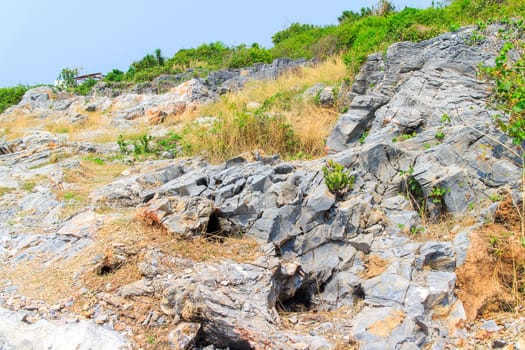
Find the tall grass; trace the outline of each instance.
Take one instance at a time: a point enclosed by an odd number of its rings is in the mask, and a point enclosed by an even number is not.
[[[322,155],[325,146],[324,140],[330,131],[338,116],[337,108],[324,108],[317,105],[313,99],[303,97],[303,92],[315,83],[320,82],[336,85],[349,76],[340,57],[333,57],[314,67],[305,67],[285,74],[275,80],[252,81],[241,91],[225,95],[215,103],[200,106],[195,110],[185,112],[182,116],[172,117],[167,123],[178,124],[182,130],[186,153],[191,154],[205,153],[210,160],[217,162],[238,154],[258,149],[268,154],[278,153],[287,158],[309,158]],[[195,118],[212,115],[218,119],[212,125],[199,125],[194,122]]]

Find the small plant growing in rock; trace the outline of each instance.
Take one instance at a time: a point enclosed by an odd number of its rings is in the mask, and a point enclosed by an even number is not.
[[[323,171],[325,182],[329,190],[337,196],[341,196],[348,191],[352,189],[355,182],[355,177],[350,175],[343,165],[332,160],[328,160],[325,166],[323,166]]]
[[[369,133],[365,131],[359,138],[359,142],[361,145],[364,144],[365,141]]]
[[[402,133],[398,136],[393,138],[392,141],[392,142],[405,141],[411,139],[417,135],[417,134],[415,131],[411,133]]]
[[[150,135],[144,134],[137,139],[128,141],[124,139],[122,135],[119,135],[117,142],[121,154],[126,155],[130,154],[132,152],[136,157],[149,156],[158,156],[165,152],[169,152],[176,156],[182,138],[181,136],[170,131],[165,137],[155,139]],[[132,151],[130,151],[130,146],[132,146]]]
[[[102,159],[93,155],[89,155],[82,158],[82,159],[86,161],[89,161],[93,163],[101,166],[105,164],[105,161]]]
[[[441,118],[441,123],[451,123],[451,119],[449,115],[447,114],[443,114]]]
[[[440,130],[441,131],[439,131],[435,134],[435,138],[440,142],[442,142],[444,140],[445,136],[444,132]]]
[[[432,198],[432,202],[435,204],[440,204],[443,202],[443,198],[446,194],[450,192],[450,189],[448,188],[436,186],[431,189],[430,196]]]
[[[410,230],[411,234],[416,235],[416,234],[424,232],[426,230],[422,227],[412,226]]]
[[[416,210],[423,219],[426,211],[425,198],[421,186],[414,176],[414,168],[411,164],[407,170],[400,170],[399,174],[403,179],[402,185],[404,189],[406,199],[409,200],[412,206],[413,210]]]
[[[123,136],[121,135],[120,134],[117,140],[117,143],[119,147],[119,151],[123,154],[127,154],[129,153],[128,146],[128,142],[124,140]]]

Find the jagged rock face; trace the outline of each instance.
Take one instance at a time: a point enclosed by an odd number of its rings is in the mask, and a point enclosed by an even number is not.
[[[24,322],[26,315],[19,313],[11,312],[3,308],[0,308],[0,345],[0,349],[11,350],[36,349],[86,349],[97,349],[106,350],[125,349],[127,345],[124,337],[117,332],[99,327],[93,322],[89,322],[84,320],[77,323],[72,322],[64,325],[60,323],[42,320],[33,324],[29,324]]]
[[[278,157],[257,157],[252,163],[240,156],[217,166],[198,159],[177,159],[151,170],[121,177],[111,184],[97,188],[90,195],[92,205],[138,208],[139,217],[164,227],[170,234],[182,237],[210,234],[244,233],[257,239],[266,249],[264,258],[246,265],[231,262],[193,264],[182,272],[172,273],[158,265],[139,264],[143,279],[119,289],[119,297],[126,298],[162,293],[161,310],[178,324],[169,337],[174,346],[186,347],[197,337],[204,343],[237,348],[288,348],[323,349],[333,347],[322,338],[294,335],[281,329],[276,305],[291,313],[298,306],[329,310],[345,306],[364,305],[353,322],[351,335],[366,348],[415,348],[429,345],[438,348],[447,341],[445,335],[461,336],[465,334],[448,328],[466,318],[464,308],[454,295],[456,277],[454,270],[465,261],[469,229],[459,232],[452,242],[415,242],[406,235],[418,230],[422,218],[416,206],[425,207],[429,220],[446,212],[453,215],[467,215],[470,205],[478,203],[502,186],[517,187],[520,172],[508,151],[494,140],[505,143],[510,141],[491,125],[492,111],[486,109],[487,85],[475,79],[477,64],[491,64],[501,44],[493,35],[473,46],[468,45],[472,29],[465,29],[419,43],[398,43],[388,49],[385,56],[378,54],[371,55],[356,78],[349,112],[341,116],[327,142],[332,152],[328,157],[344,165],[356,179],[353,189],[340,196],[333,195],[325,185],[322,168],[326,159],[303,162],[281,162]],[[38,237],[26,253],[32,254],[49,247],[44,243],[67,239],[71,243],[61,256],[66,258],[89,243],[97,228],[97,216],[87,211],[60,224],[53,209],[61,205],[44,189],[35,189],[19,206],[40,206],[43,212],[35,220],[47,223],[56,236]],[[242,86],[238,73],[229,71],[212,74],[207,81],[213,88],[199,80],[189,81],[172,92],[186,103],[208,98],[229,84]],[[117,101],[128,114],[115,119],[128,120],[164,104],[177,108],[168,95],[122,95],[113,101],[101,98],[87,108],[97,110]],[[0,145],[0,160],[7,165],[16,165],[18,157],[27,151],[28,163],[17,171],[22,172],[46,157],[38,147],[46,142],[45,134],[34,139],[35,152],[28,151],[30,140]],[[27,247],[24,234],[12,239],[2,234],[5,226],[0,225],[1,248]],[[263,66],[253,68],[253,74],[268,77],[287,64],[279,61],[270,68]],[[16,186],[18,174],[0,167],[0,172],[10,187]],[[0,218],[8,219],[24,208],[0,209]],[[407,195],[409,184],[417,184],[418,194]],[[490,26],[487,34],[496,33],[498,26]],[[77,232],[70,227],[79,225],[86,228]],[[90,150],[93,145],[76,145]],[[369,137],[360,138],[367,129]],[[22,261],[25,255],[15,254]]]
[[[490,125],[491,112],[486,110],[487,86],[476,79],[476,65],[491,63],[500,44],[490,39],[472,47],[466,44],[471,28],[419,43],[401,43],[390,46],[385,57],[373,54],[358,77],[353,89],[355,95],[348,113],[342,116],[328,140],[328,145],[336,152],[330,157],[346,166],[357,179],[354,189],[339,201],[326,189],[321,170],[323,160],[291,164],[262,159],[254,163],[232,162],[217,166],[206,165],[182,170],[183,174],[165,183],[154,192],[157,199],[147,209],[155,213],[158,201],[174,195],[186,198],[205,198],[214,202],[214,213],[219,223],[217,230],[240,230],[260,240],[274,244],[280,257],[297,261],[305,275],[296,289],[298,295],[306,294],[323,301],[324,307],[329,309],[354,302],[356,298],[364,298],[364,304],[375,307],[365,309],[362,317],[369,322],[381,320],[383,313],[393,313],[404,320],[400,330],[392,329],[382,341],[394,348],[410,338],[419,347],[437,335],[427,333],[434,323],[429,316],[437,308],[450,307],[457,302],[454,295],[456,256],[454,252],[465,246],[428,242],[422,245],[400,235],[404,227],[416,228],[421,218],[403,197],[403,179],[399,172],[413,168],[413,179],[420,185],[430,215],[439,215],[443,209],[454,215],[466,214],[469,205],[482,199],[483,194],[502,185],[515,186],[519,178],[519,170],[505,150],[493,143],[492,138],[505,142],[505,137]],[[376,256],[385,262],[385,270],[375,276],[363,277],[364,258]],[[432,208],[432,191],[436,188],[448,189],[442,196],[442,208]],[[354,333],[358,339],[369,342],[379,341],[377,337],[368,337],[357,327]],[[495,151],[482,160],[478,156],[488,146]],[[357,140],[368,127],[370,136],[361,145]],[[445,134],[443,141],[435,138],[437,131]],[[282,303],[293,304],[294,293]],[[168,228],[169,214],[160,221]],[[442,121],[445,114],[452,120]],[[399,138],[410,133],[410,139]],[[140,195],[134,205],[142,202]],[[152,193],[145,191],[143,197]]]

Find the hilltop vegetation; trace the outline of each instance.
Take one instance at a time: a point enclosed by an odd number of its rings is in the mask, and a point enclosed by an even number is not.
[[[105,82],[146,82],[164,74],[177,74],[191,69],[194,77],[204,77],[212,70],[244,67],[259,63],[268,63],[278,57],[325,59],[335,54],[343,56],[344,62],[351,72],[355,72],[369,54],[383,50],[391,44],[398,41],[417,41],[424,40],[446,31],[455,29],[462,25],[472,24],[489,19],[522,16],[525,12],[525,4],[518,0],[456,0],[440,2],[426,9],[416,9],[412,8],[396,9],[388,0],[380,0],[376,6],[363,8],[358,12],[344,11],[338,19],[339,25],[320,26],[309,24],[293,23],[287,28],[274,34],[272,38],[274,46],[270,48],[265,48],[256,43],[248,45],[229,46],[221,42],[206,43],[195,48],[181,49],[170,58],[164,57],[159,49],[132,63],[126,72],[115,69],[105,75]],[[27,87],[20,86],[12,88],[0,88],[0,112],[11,105],[18,103]],[[89,92],[95,81],[89,81],[70,91],[85,95]]]
[[[457,0],[423,9],[406,8],[398,11],[389,1],[382,0],[373,8],[362,8],[360,12],[346,11],[338,18],[339,25],[320,26],[309,24],[293,23],[287,28],[273,35],[272,40],[274,47],[267,49],[255,43],[251,45],[228,46],[221,42],[203,44],[196,48],[178,50],[173,57],[166,59],[162,57],[160,50],[156,50],[154,55],[150,53],[138,61],[133,62],[126,73],[114,70],[106,76],[106,81],[130,81],[139,82],[148,81],[162,74],[173,74],[180,73],[190,68],[195,69],[196,76],[204,76],[211,70],[246,67],[258,63],[268,63],[278,57],[324,59],[335,54],[342,55],[347,66],[355,71],[368,55],[374,52],[381,51],[394,42],[403,41],[419,41],[430,38],[446,31],[457,29],[462,25],[475,24],[480,21],[515,16],[522,16],[525,12],[525,6],[522,1],[510,0]]]

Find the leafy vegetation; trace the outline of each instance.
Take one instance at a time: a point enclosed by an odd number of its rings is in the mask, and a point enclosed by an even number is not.
[[[8,108],[13,105],[18,104],[21,100],[26,91],[30,88],[24,85],[17,85],[19,86],[12,87],[0,88],[0,113],[4,112]]]
[[[355,177],[350,175],[343,165],[332,160],[327,160],[326,165],[322,167],[325,183],[330,191],[337,196],[341,196],[345,193],[353,189],[353,186],[355,182]]]
[[[502,111],[503,115],[495,118],[497,125],[511,138],[514,145],[513,149],[500,142],[500,144],[521,160],[521,187],[522,192],[521,205],[513,202],[520,222],[520,242],[525,249],[525,153],[524,145],[525,137],[525,24],[523,19],[511,21],[507,24],[511,29],[499,34],[507,40],[496,59],[494,67],[482,67],[482,73],[495,82],[492,94],[492,106]],[[503,198],[491,196],[491,200],[500,200]]]
[[[159,156],[164,152],[169,152],[172,156],[176,156],[179,150],[180,144],[182,137],[170,131],[166,136],[157,138],[147,134],[143,134],[137,137],[130,139],[124,139],[123,135],[119,135],[117,142],[121,155],[128,155],[133,154],[136,158],[147,157],[155,157]],[[99,164],[98,159],[89,159]]]

